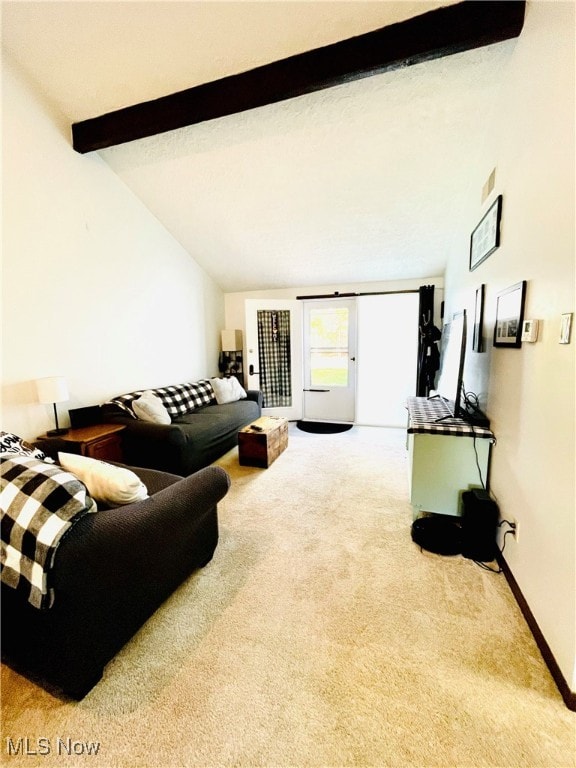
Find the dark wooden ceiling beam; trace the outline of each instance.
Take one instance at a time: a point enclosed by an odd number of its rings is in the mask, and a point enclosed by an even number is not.
[[[76,151],[85,153],[248,110],[296,97],[372,75],[503,41],[520,35],[524,21],[525,0],[467,0],[365,34],[300,54],[150,101],[138,104],[76,123],[72,125],[73,146]]]

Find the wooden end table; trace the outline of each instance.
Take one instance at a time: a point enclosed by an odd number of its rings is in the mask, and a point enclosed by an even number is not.
[[[125,429],[125,425],[111,424],[99,424],[86,427],[71,429],[64,435],[56,436],[42,435],[37,438],[36,443],[41,450],[44,445],[47,449],[51,447],[66,452],[73,453],[105,461],[123,462],[123,456],[121,440],[121,432]]]

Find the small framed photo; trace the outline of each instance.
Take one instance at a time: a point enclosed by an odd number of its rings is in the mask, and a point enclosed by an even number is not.
[[[569,344],[571,335],[572,313],[565,313],[561,315],[561,319],[560,336],[559,343],[562,344]]]
[[[526,290],[526,281],[522,281],[497,294],[496,319],[494,331],[494,347],[505,347],[520,348]]]
[[[483,322],[484,300],[484,283],[476,290],[475,299],[475,307],[473,331],[473,336],[472,347],[475,352],[483,352]]]
[[[469,271],[473,271],[499,247],[500,243],[500,227],[502,211],[502,195],[499,195],[472,233],[470,243],[470,252]]]

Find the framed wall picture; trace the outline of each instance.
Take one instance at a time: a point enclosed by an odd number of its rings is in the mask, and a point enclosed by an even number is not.
[[[494,346],[520,348],[526,289],[526,281],[522,281],[500,292],[497,297],[496,314],[496,319],[494,331]]]
[[[499,247],[500,243],[500,227],[502,212],[502,195],[499,195],[472,233],[470,243],[470,254],[469,271],[473,271]]]
[[[475,352],[483,352],[483,322],[484,300],[484,283],[476,290],[475,299],[475,306],[473,330],[473,334],[472,347]]]

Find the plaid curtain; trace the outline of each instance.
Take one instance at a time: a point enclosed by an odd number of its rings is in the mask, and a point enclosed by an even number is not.
[[[263,394],[263,407],[276,407],[291,406],[292,400],[291,385],[290,342],[290,310],[257,310],[257,316],[259,355],[260,387]]]

